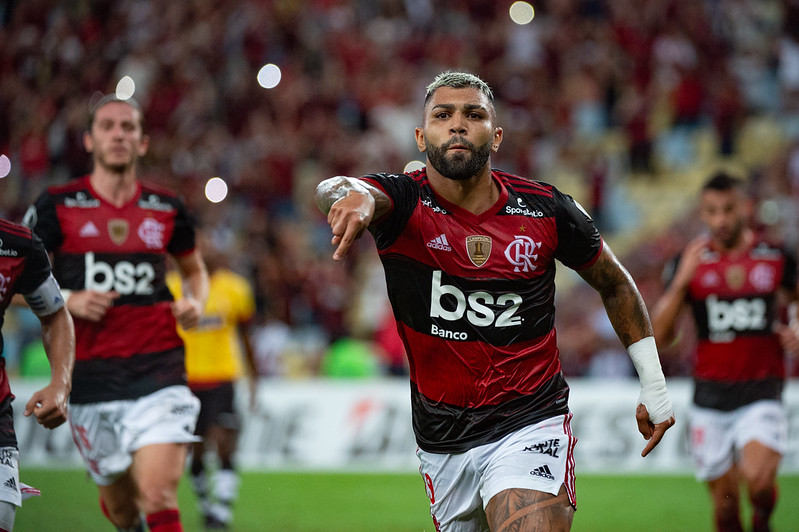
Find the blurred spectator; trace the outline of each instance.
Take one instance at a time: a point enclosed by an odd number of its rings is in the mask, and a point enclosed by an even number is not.
[[[503,127],[513,132],[496,161],[498,168],[558,184],[590,207],[597,219],[624,237],[637,223],[612,224],[623,211],[614,194],[631,182],[630,175],[668,178],[675,168],[688,173],[702,163],[694,132],[711,127],[719,140],[718,154],[728,158],[739,156],[742,131],[755,119],[768,116],[792,139],[799,134],[799,6],[783,0],[641,2],[634,0],[562,1],[537,4],[534,22],[520,26],[509,21],[508,2],[472,2],[416,0],[310,0],[306,2],[258,2],[253,0],[161,2],[150,0],[131,2],[27,0],[0,4],[0,152],[11,160],[10,176],[0,180],[0,212],[14,219],[44,186],[86,174],[89,162],[81,145],[89,93],[112,93],[122,76],[129,76],[145,109],[152,150],[143,162],[148,178],[181,190],[189,207],[204,218],[213,207],[204,197],[204,183],[212,176],[224,177],[230,190],[223,206],[232,214],[219,221],[239,244],[239,270],[253,277],[262,335],[285,337],[287,359],[263,346],[267,374],[308,373],[319,367],[319,345],[353,334],[374,340],[388,332],[381,320],[386,302],[376,297],[368,311],[345,297],[360,259],[353,258],[344,269],[329,263],[326,239],[318,237],[321,220],[308,201],[321,176],[356,175],[376,166],[401,170],[419,155],[408,131],[419,123],[416,81],[446,68],[472,69],[497,89],[497,107]],[[281,67],[282,80],[273,90],[262,89],[256,81],[259,69],[269,62]],[[625,171],[606,175],[602,161],[627,159]],[[796,192],[780,201],[780,213],[795,210]],[[385,363],[400,373],[395,351]],[[357,313],[374,317],[370,325],[353,318]],[[576,173],[589,179],[562,183]]]

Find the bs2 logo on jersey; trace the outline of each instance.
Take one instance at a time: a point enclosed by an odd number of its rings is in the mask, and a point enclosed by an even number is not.
[[[152,281],[156,278],[153,265],[147,262],[135,264],[128,261],[119,261],[113,266],[103,261],[95,260],[94,252],[87,252],[85,256],[85,289],[106,292],[113,290],[123,295],[149,295],[153,293]]]
[[[487,291],[474,291],[467,294],[454,285],[441,284],[442,271],[438,270],[432,273],[430,317],[454,322],[465,318],[471,325],[479,327],[506,327],[522,325],[522,318],[516,314],[524,300],[518,294],[504,293],[496,297]],[[466,332],[454,332],[443,329],[434,324],[431,333],[437,336],[461,340],[468,340]],[[442,303],[446,295],[447,300],[455,302],[454,308],[448,310]]]

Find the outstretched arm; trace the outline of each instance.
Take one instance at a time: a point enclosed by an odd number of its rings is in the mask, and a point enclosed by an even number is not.
[[[339,260],[344,257],[354,241],[362,235],[372,221],[379,218],[391,210],[391,201],[389,197],[377,188],[367,183],[354,178],[342,176],[338,176],[322,181],[317,187],[314,200],[321,212],[327,215],[327,219],[333,233],[332,244],[338,246],[333,256],[333,260]]]
[[[73,322],[69,313],[64,306],[54,313],[44,316],[39,316],[41,323],[43,345],[51,367],[51,374],[50,383],[44,388],[34,393],[26,405],[23,415],[27,416],[34,415],[39,423],[45,427],[52,429],[64,423],[67,418],[67,405],[69,394],[71,390],[72,374],[75,358],[75,338]]]
[[[638,373],[641,387],[636,416],[639,431],[648,442],[641,455],[646,456],[660,441],[665,433],[675,422],[672,408],[657,352],[651,324],[645,304],[631,276],[618,260],[606,244],[597,260],[592,266],[578,272],[600,294],[608,316],[618,336],[630,355]]]

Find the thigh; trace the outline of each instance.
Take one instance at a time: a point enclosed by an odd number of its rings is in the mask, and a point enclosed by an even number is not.
[[[0,500],[0,531],[12,531],[14,526],[16,509],[15,505],[6,501]]]
[[[738,467],[742,476],[749,487],[750,491],[765,490],[772,489],[776,481],[779,465],[783,455],[758,441],[752,440],[747,443],[741,451]]]
[[[545,530],[550,532],[567,531],[571,529],[574,511],[565,487],[562,485],[558,495],[527,489],[511,489],[505,490],[492,497],[486,508],[486,516],[492,532],[500,532],[524,530]]]
[[[131,473],[140,491],[157,486],[169,491],[176,493],[178,484],[182,476],[188,449],[187,444],[175,443],[162,443],[149,445],[139,449],[134,453]]]

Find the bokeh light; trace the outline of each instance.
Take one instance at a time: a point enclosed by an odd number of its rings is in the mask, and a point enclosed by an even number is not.
[[[263,66],[258,72],[257,79],[260,86],[267,89],[275,88],[281,82],[282,74],[280,68],[274,64],[270,63]]]
[[[509,14],[512,21],[519,25],[524,25],[529,23],[533,20],[535,13],[533,6],[530,3],[522,1],[517,1],[512,4],[509,9]]]
[[[116,97],[122,100],[126,100],[132,97],[135,92],[135,83],[133,79],[129,76],[124,76],[118,81],[115,92]]]
[[[208,200],[213,203],[218,203],[222,201],[227,197],[228,191],[228,187],[225,181],[218,177],[214,177],[209,179],[205,187],[205,195]]]
[[[418,160],[414,160],[407,163],[404,168],[403,172],[406,173],[413,172],[421,169],[426,166],[424,162]]]
[[[9,175],[11,168],[11,164],[10,160],[7,156],[3,154],[4,155],[0,155],[0,178],[4,178]]]

